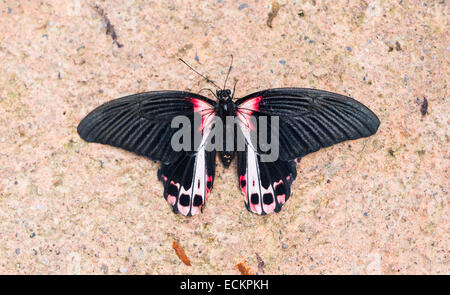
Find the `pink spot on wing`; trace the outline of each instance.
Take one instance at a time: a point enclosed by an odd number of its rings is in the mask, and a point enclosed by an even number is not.
[[[281,180],[277,182],[274,182],[273,186],[275,189],[278,185],[283,183],[283,181]]]
[[[211,127],[211,123],[213,120],[215,116],[215,112],[211,105],[208,103],[200,99],[196,98],[189,98],[192,103],[194,106],[194,112],[200,114],[202,118],[202,123],[200,127],[199,125],[198,131],[202,131],[206,128],[210,128]]]
[[[254,111],[259,111],[259,104],[262,98],[262,96],[258,96],[258,97],[248,99],[243,103],[239,105],[239,108],[241,108],[249,110],[253,112]]]
[[[175,183],[173,180],[169,183],[175,186],[179,189],[180,188],[180,184],[179,183]]]
[[[271,186],[270,186],[267,188],[261,187],[261,192],[262,196],[261,199],[263,210],[266,213],[271,213],[275,211],[276,205],[275,199],[272,199],[272,202],[269,204],[265,204],[264,201],[264,197],[266,194],[270,194],[272,197],[273,198],[275,197],[274,194],[273,190]]]
[[[276,205],[275,201],[274,201],[269,205],[263,203],[263,209],[265,213],[271,213],[275,211]]]
[[[168,195],[167,200],[172,206],[174,206],[176,202],[176,196],[170,195]],[[172,179],[172,181],[170,181],[170,184],[175,186],[179,191],[180,185],[179,183],[175,183]],[[167,180],[167,177],[163,176],[165,181]]]
[[[243,193],[245,196],[245,202],[247,203],[249,202],[248,198],[247,189],[246,190],[247,186],[247,176],[246,174],[244,175],[240,175],[239,178],[239,184]],[[242,186],[241,184],[243,180],[244,180],[246,184],[244,185],[246,186]]]
[[[206,189],[206,193],[209,193],[211,191],[213,178],[212,176],[208,176],[207,174],[206,179],[206,184],[207,182]],[[205,194],[205,200],[206,202],[206,198],[207,194]],[[208,183],[209,185],[211,188],[208,187]]]
[[[281,194],[283,195],[276,195],[279,205],[280,203],[281,205],[285,203],[285,198],[286,198],[285,194]],[[274,186],[274,192],[276,188],[279,185],[283,184],[283,181],[281,180],[279,181],[274,183],[273,188]]]
[[[190,207],[189,205],[187,206],[183,206],[180,202],[180,200],[178,200],[177,205],[179,212],[186,216],[189,212],[190,211]]]
[[[199,206],[192,206],[191,211],[191,215],[193,215],[191,216],[196,215],[200,213],[200,209]]]
[[[281,195],[277,195],[277,199],[279,204],[281,204],[281,205],[285,203],[285,194]]]
[[[258,195],[260,199],[258,203],[259,204],[253,204],[252,202],[248,203],[250,204],[250,208],[252,212],[259,214],[262,214],[262,208],[261,201],[262,203],[261,196],[259,194]]]
[[[244,103],[240,104],[237,113],[238,118],[240,119],[243,124],[253,130],[255,130],[255,126],[251,123],[251,116],[255,111],[259,111],[259,104],[262,98],[262,96],[252,98],[245,101]]]
[[[176,201],[176,197],[171,195],[168,195],[167,201],[173,206],[174,206]]]

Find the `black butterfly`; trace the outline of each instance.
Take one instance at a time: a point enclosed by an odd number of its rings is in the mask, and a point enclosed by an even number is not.
[[[259,151],[246,141],[245,151],[237,151],[239,184],[244,196],[247,209],[252,212],[263,215],[273,212],[278,212],[289,197],[291,184],[296,176],[296,165],[303,156],[340,142],[370,136],[376,132],[380,122],[376,115],[361,103],[349,97],[321,90],[298,88],[284,88],[270,89],[254,93],[233,101],[234,92],[224,88],[216,92],[217,102],[198,94],[182,91],[155,91],[131,95],[113,100],[100,106],[85,117],[78,126],[78,133],[85,140],[119,147],[162,163],[157,176],[164,186],[164,196],[175,212],[190,216],[200,213],[204,207],[207,195],[212,189],[215,173],[216,150],[208,151],[202,147],[195,151],[174,151],[171,145],[171,139],[177,128],[171,128],[171,121],[175,116],[184,115],[193,121],[194,114],[201,114],[203,132],[214,117],[237,116],[244,122],[251,116],[279,116],[279,159],[273,162],[263,162]],[[229,166],[234,156],[235,151],[218,151],[225,168]],[[241,129],[249,128],[247,124],[240,124]]]

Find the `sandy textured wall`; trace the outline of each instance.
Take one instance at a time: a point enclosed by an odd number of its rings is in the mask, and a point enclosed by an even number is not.
[[[266,24],[272,1],[176,1],[171,6],[164,1],[5,1],[0,2],[0,273],[66,273],[237,274],[236,264],[245,260],[254,272],[275,274],[296,273],[397,274],[449,273],[449,164],[449,92],[447,86],[449,67],[448,1],[320,1],[283,1],[271,28]],[[237,95],[241,96],[261,89],[285,86],[315,87],[353,96],[374,110],[381,119],[380,129],[374,137],[337,145],[305,157],[300,163],[291,198],[279,214],[260,217],[246,211],[237,183],[235,163],[227,171],[218,163],[214,190],[209,197],[205,214],[189,219],[174,215],[162,196],[162,185],[156,180],[157,164],[118,149],[83,142],[76,133],[76,125],[91,109],[115,97],[147,90],[172,89],[198,91],[207,85],[176,60],[182,56],[199,70],[217,81],[223,81],[231,53],[235,58],[231,79],[238,79]],[[172,249],[172,241],[177,241],[185,250],[193,266],[184,266]],[[425,116],[420,113],[425,96],[429,102]],[[265,263],[258,269],[257,253]],[[113,43],[111,26],[115,29],[117,41]],[[106,14],[104,18],[95,4]]]

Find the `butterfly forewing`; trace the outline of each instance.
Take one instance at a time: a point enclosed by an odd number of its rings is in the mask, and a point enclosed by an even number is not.
[[[88,114],[80,123],[78,127],[78,133],[86,141],[100,143],[122,148],[137,154],[145,156],[153,160],[165,162],[172,162],[180,157],[180,153],[174,151],[171,145],[171,138],[178,128],[171,128],[172,119],[177,116],[185,116],[193,120],[195,111],[199,113],[205,108],[212,109],[216,102],[199,95],[181,91],[156,91],[127,96],[110,101],[100,106]],[[203,105],[199,106],[199,101],[203,101]]]
[[[279,88],[257,92],[240,99],[236,103],[239,107],[237,114],[245,117],[244,112],[250,113],[257,118],[261,116],[279,116],[279,157],[283,160],[292,160],[340,142],[370,136],[376,132],[380,122],[376,115],[364,105],[349,97],[325,91],[301,88]]]

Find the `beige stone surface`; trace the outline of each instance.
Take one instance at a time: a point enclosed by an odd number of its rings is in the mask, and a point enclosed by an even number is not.
[[[448,1],[317,0],[303,1],[280,1],[280,9],[270,28],[266,24],[272,1],[252,0],[170,1],[39,1],[7,0],[0,4],[0,273],[5,274],[121,274],[237,274],[236,263],[246,260],[254,272],[271,274],[449,274],[449,95],[448,84],[450,43],[449,38]],[[262,217],[249,213],[245,208],[237,182],[235,162],[228,170],[218,163],[215,185],[202,215],[191,218],[174,215],[162,195],[163,189],[156,176],[158,164],[119,149],[81,141],[76,131],[77,123],[94,107],[116,97],[149,90],[174,89],[197,91],[208,86],[176,59],[181,56],[201,72],[222,83],[231,53],[235,56],[231,79],[238,79],[237,95],[241,96],[261,89],[286,86],[313,87],[350,95],[371,108],[382,120],[378,133],[370,138],[339,144],[305,157],[298,166],[298,176],[292,187],[292,196],[280,213]],[[120,49],[106,33],[106,23],[94,5],[102,8],[116,31]],[[172,248],[173,241],[177,241],[185,250],[193,266],[183,265]],[[423,117],[420,111],[424,96],[429,101],[428,113]],[[259,270],[256,252],[265,263]]]

